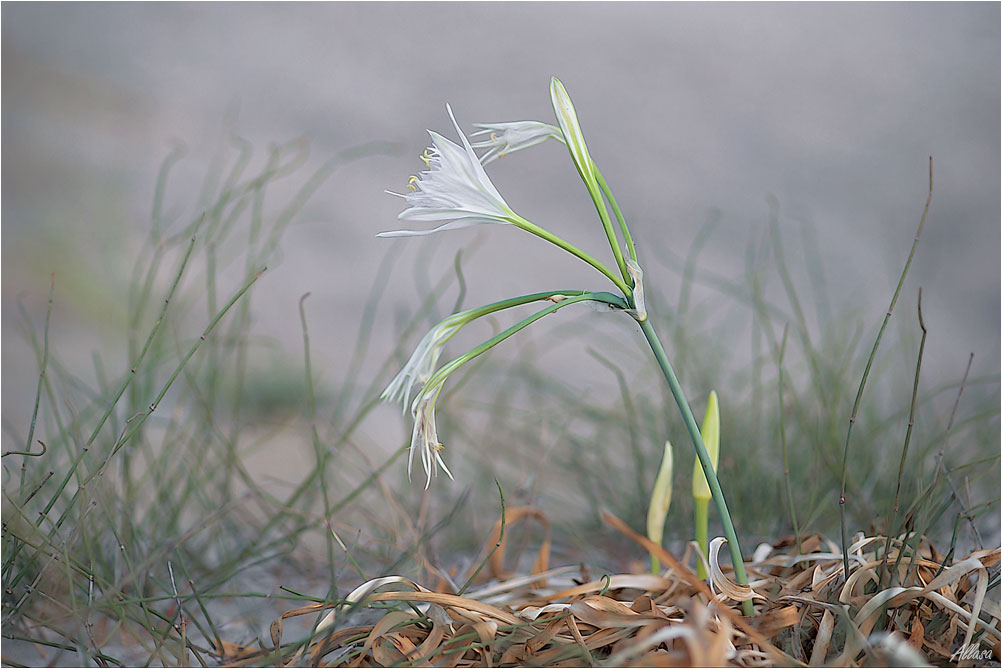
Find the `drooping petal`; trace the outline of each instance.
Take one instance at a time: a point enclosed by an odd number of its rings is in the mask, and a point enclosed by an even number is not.
[[[485,224],[504,223],[508,223],[489,219],[469,217],[471,218],[458,219],[429,230],[399,230],[380,232],[376,236],[382,238],[409,237],[423,236],[443,231],[459,229]]]
[[[460,329],[476,317],[476,310],[467,310],[449,316],[429,330],[421,340],[410,357],[401,370],[388,385],[381,395],[381,399],[388,401],[402,401],[405,412],[410,403],[410,395],[415,384],[425,384],[434,373],[442,349],[446,343]]]

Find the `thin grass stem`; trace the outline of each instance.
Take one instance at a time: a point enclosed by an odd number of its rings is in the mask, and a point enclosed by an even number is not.
[[[779,424],[784,466],[784,475],[788,506],[797,546],[798,554],[802,554],[801,537],[796,514],[791,482],[786,435],[784,394],[784,383],[783,364],[786,348],[789,325],[784,326],[783,336],[778,359],[778,366]]]
[[[49,340],[49,327],[52,313],[55,284],[55,273],[50,275],[50,287],[47,310],[43,334],[43,348],[40,363],[40,370],[35,399],[25,449],[25,455],[22,461],[20,476],[19,494],[24,490],[29,455],[34,455],[31,451],[40,403],[42,389],[45,379],[46,369],[48,362]],[[43,443],[43,449],[42,454],[46,451]]]
[[[849,448],[853,429],[866,382],[884,332],[902,288],[925,223],[933,192],[933,164],[931,156],[929,162],[929,187],[927,197],[913,243],[887,311],[877,335],[862,376],[849,420],[843,455],[841,481],[841,489],[839,499],[840,523],[843,558],[844,579],[848,579],[850,574],[850,566],[848,554],[849,541],[847,523],[845,514]]]
[[[899,464],[892,511],[888,527],[884,550],[884,555],[881,567],[880,583],[883,587],[886,574],[887,557],[890,547],[891,537],[897,534],[900,495],[905,466],[915,419],[916,404],[924,349],[927,336],[927,329],[924,321],[921,307],[922,291],[920,286],[918,293],[917,311],[920,327],[922,332],[916,365],[907,427]]]

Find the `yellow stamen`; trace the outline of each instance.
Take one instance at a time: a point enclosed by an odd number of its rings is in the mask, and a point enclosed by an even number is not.
[[[426,148],[425,151],[419,156],[421,160],[425,163],[427,167],[431,168],[430,162],[433,157]]]
[[[496,143],[497,141],[496,133],[492,132],[490,135],[490,139],[492,143]]]
[[[407,188],[413,192],[417,192],[417,188],[414,185],[414,183],[419,181],[419,177],[412,175],[408,181]]]

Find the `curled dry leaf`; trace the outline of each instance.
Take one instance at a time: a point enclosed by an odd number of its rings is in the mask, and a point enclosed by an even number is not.
[[[714,540],[709,547],[710,586],[692,573],[692,551],[682,561],[606,513],[605,520],[667,566],[663,574],[611,574],[595,579],[582,566],[536,571],[544,565],[537,556],[532,573],[514,576],[497,565],[504,579],[463,596],[432,591],[402,576],[389,576],[364,582],[335,605],[311,604],[288,611],[271,625],[271,649],[253,648],[226,643],[215,649],[226,667],[262,664],[329,666],[588,666],[805,666],[850,666],[898,662],[944,664],[963,645],[997,654],[1001,635],[996,590],[988,591],[991,574],[1000,561],[1000,549],[981,551],[949,564],[926,542],[914,559],[900,541],[877,536],[857,538],[850,553],[855,568],[848,581],[842,578],[842,556],[822,537],[801,537],[802,556],[797,553],[796,542],[787,538],[767,547],[759,545],[747,566],[752,587],[742,589],[728,579],[718,560],[723,539]],[[281,645],[283,622],[291,617],[325,613],[311,642]],[[533,518],[547,525],[539,511],[526,506],[506,518],[509,523]],[[756,601],[757,617],[745,619],[738,606],[742,598]],[[349,612],[360,624],[338,629]],[[885,562],[883,546],[891,546]]]

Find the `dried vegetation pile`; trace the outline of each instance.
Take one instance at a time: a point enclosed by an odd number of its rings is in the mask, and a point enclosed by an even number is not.
[[[500,525],[488,545],[499,545],[486,562],[494,577],[488,585],[464,594],[451,594],[444,578],[433,591],[398,575],[369,580],[336,605],[314,604],[289,611],[271,625],[272,648],[242,647],[227,643],[216,649],[229,667],[273,662],[291,666],[748,666],[873,666],[974,663],[980,666],[998,660],[1000,652],[1000,614],[998,596],[1000,549],[978,551],[961,560],[951,560],[923,540],[916,551],[881,536],[859,537],[850,548],[851,573],[847,582],[843,577],[843,556],[838,547],[818,536],[758,546],[747,565],[752,585],[745,589],[728,579],[729,568],[717,563],[723,539],[712,541],[706,561],[710,579],[701,581],[687,565],[701,558],[691,544],[681,561],[641,536],[607,513],[604,520],[658,558],[665,567],[660,576],[647,573],[596,576],[582,566],[549,569],[549,541],[543,541],[530,576],[517,576],[504,572]],[[283,642],[283,628],[289,620],[312,615],[318,621],[307,642]],[[739,600],[754,599],[757,615],[751,619],[741,616]],[[508,522],[540,515],[537,510],[509,509]]]

